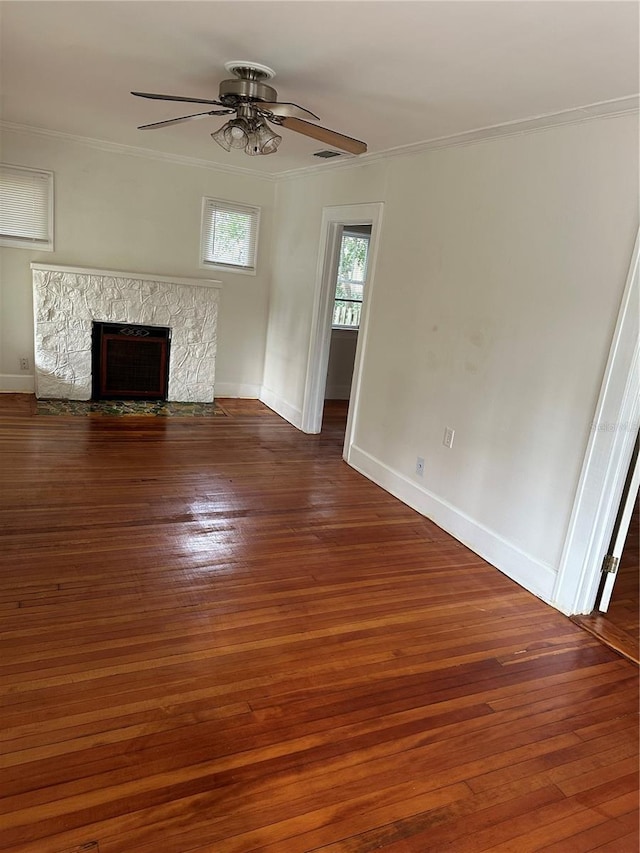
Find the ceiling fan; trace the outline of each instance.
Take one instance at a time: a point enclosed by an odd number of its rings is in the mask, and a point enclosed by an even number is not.
[[[234,79],[222,80],[219,89],[219,99],[215,100],[139,92],[131,92],[135,96],[152,99],[201,104],[214,105],[222,108],[143,125],[138,128],[143,130],[160,128],[190,120],[235,113],[235,117],[210,136],[228,152],[231,148],[244,149],[248,155],[263,155],[275,153],[282,139],[267,123],[294,131],[349,153],[358,154],[366,152],[367,146],[364,142],[309,122],[319,120],[318,116],[297,104],[277,101],[277,91],[265,81],[274,78],[275,72],[269,67],[251,61],[233,61],[225,63],[225,69],[234,75]]]

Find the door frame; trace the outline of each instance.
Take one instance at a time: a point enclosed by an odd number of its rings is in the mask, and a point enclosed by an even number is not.
[[[636,238],[602,386],[593,421],[554,590],[552,603],[567,615],[587,614],[593,611],[600,582],[601,568],[611,538],[635,443],[640,415],[640,390],[639,289],[638,276],[640,231]]]
[[[636,436],[634,447],[635,459],[632,459],[632,466],[629,470],[626,480],[621,503],[617,515],[612,540],[608,549],[608,554],[619,562],[622,557],[628,534],[631,519],[637,499],[640,482],[640,455],[637,451],[640,434],[640,430]],[[605,573],[600,585],[595,603],[595,609],[602,614],[607,612],[618,575],[616,564],[616,570]]]
[[[355,429],[360,397],[362,368],[364,363],[368,337],[370,309],[373,293],[380,232],[384,205],[380,202],[338,206],[328,206],[323,208],[309,351],[308,355],[301,423],[302,430],[306,433],[318,434],[321,430],[331,337],[333,306],[335,295],[335,275],[337,268],[342,228],[351,225],[371,225],[367,269],[353,372],[343,455],[347,460]]]

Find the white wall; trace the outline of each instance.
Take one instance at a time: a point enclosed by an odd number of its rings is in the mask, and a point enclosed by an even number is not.
[[[258,396],[262,380],[270,278],[270,247],[272,236],[274,185],[271,180],[98,149],[64,139],[4,131],[2,139],[2,162],[49,170],[55,173],[55,252],[5,248],[0,250],[0,390],[33,390],[31,372],[19,373],[19,357],[33,358],[33,327],[30,261],[190,277],[216,278],[223,282],[220,304],[215,396]],[[262,208],[257,276],[201,269],[199,261],[201,202],[203,195],[258,205]]]
[[[346,205],[358,202],[374,202],[380,200],[385,191],[386,169],[384,163],[378,163],[337,171],[328,171],[305,178],[282,180],[277,185],[273,256],[270,310],[264,373],[263,399],[278,412],[294,423],[300,424],[311,327],[313,300],[322,211],[324,205]]]
[[[341,329],[332,329],[325,393],[325,399],[342,400],[349,400],[350,394],[358,334],[357,330]]]
[[[281,182],[277,196],[278,245],[274,255],[274,278],[264,382],[285,415],[302,407],[322,205],[384,201],[384,213],[363,371],[361,402],[350,457],[352,464],[446,528],[528,588],[550,598],[638,223],[638,117],[623,116],[394,159]],[[446,425],[457,430],[451,451],[441,444]],[[424,478],[414,475],[417,455],[426,458]]]

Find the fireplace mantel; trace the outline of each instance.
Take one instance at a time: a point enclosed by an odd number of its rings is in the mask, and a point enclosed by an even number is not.
[[[192,277],[171,277],[146,273],[119,271],[92,268],[44,264],[35,262],[30,264],[32,271],[39,271],[60,273],[74,275],[84,275],[123,278],[127,280],[133,280],[163,282],[171,284],[209,288],[220,290],[222,286],[222,282],[218,280],[196,278]]]
[[[212,402],[214,394],[218,302],[221,282],[205,279],[161,276],[153,274],[33,263],[31,267],[33,280],[36,396],[83,400],[91,398],[91,329],[93,321],[169,326],[172,335],[169,375],[168,399],[176,401]]]

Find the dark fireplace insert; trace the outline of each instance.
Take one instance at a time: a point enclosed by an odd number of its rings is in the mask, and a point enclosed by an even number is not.
[[[169,328],[122,323],[122,324],[94,322],[92,334],[92,399],[167,399],[170,342],[171,332]]]

